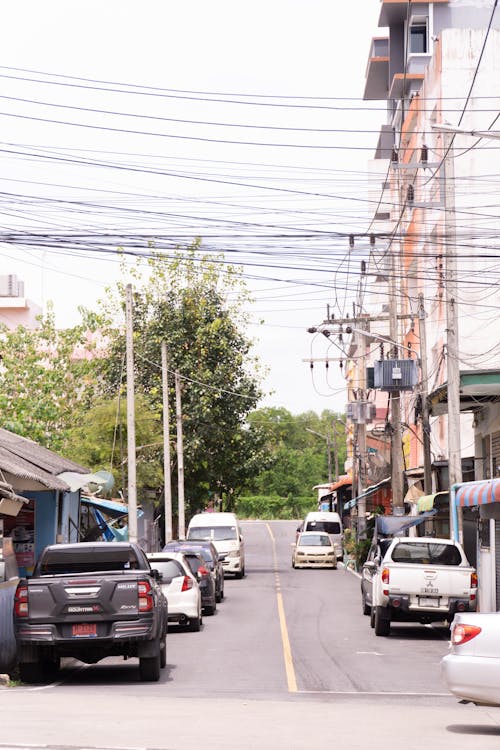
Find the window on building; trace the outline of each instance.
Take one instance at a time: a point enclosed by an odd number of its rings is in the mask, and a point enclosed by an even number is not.
[[[412,17],[409,29],[409,48],[410,54],[424,54],[428,52],[428,21],[427,17]]]

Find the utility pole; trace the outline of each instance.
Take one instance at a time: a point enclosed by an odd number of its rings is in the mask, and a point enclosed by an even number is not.
[[[460,420],[460,381],[458,339],[458,297],[456,251],[456,231],[453,141],[454,135],[444,131],[442,134],[444,154],[443,166],[444,172],[445,221],[446,271],[445,289],[446,297],[447,351],[448,424],[448,468],[450,489],[455,484],[462,483]],[[461,509],[458,507],[458,533],[459,541],[463,543],[463,523]],[[450,520],[452,511],[450,506]]]
[[[127,496],[128,512],[128,531],[129,541],[138,542],[137,511],[136,461],[135,411],[134,365],[133,348],[133,310],[132,285],[127,283],[126,290],[126,362],[127,384],[127,452],[128,458],[127,462],[128,488]]]
[[[419,321],[420,355],[421,369],[421,379],[422,381],[420,394],[422,402],[422,423],[423,445],[424,475],[424,492],[426,496],[432,493],[432,479],[430,429],[428,394],[428,377],[427,354],[426,325],[426,315],[424,307],[424,296],[420,292],[419,297],[418,317]]]
[[[391,438],[391,480],[393,509],[403,509],[404,505],[403,498],[403,466],[402,443],[401,412],[401,391],[391,391],[389,395],[392,433]],[[394,240],[390,248],[389,293],[389,319],[390,339],[395,343],[392,347],[392,355],[396,360],[398,356],[398,313],[397,296],[398,292],[396,282],[398,275],[398,267]],[[399,177],[396,182],[396,189],[399,197]]]
[[[168,385],[168,366],[167,345],[163,340],[161,347],[162,367],[163,416],[163,433],[164,455],[164,512],[165,516],[164,523],[165,543],[172,539],[173,535],[172,512],[171,468],[170,445],[170,431],[169,408]]]
[[[177,443],[178,488],[178,539],[185,539],[185,508],[184,485],[184,468],[183,445],[182,415],[181,396],[181,389],[180,374],[176,370],[175,375],[176,409]]]
[[[362,539],[366,538],[366,498],[362,496],[365,489],[366,465],[367,450],[366,449],[366,419],[367,415],[366,406],[367,402],[366,385],[366,339],[364,333],[356,332],[358,338],[361,355],[358,360],[357,373],[358,371],[358,392],[360,401],[363,405],[360,423],[358,425],[357,439],[359,458],[359,462],[357,474],[357,481],[358,509],[358,538]]]

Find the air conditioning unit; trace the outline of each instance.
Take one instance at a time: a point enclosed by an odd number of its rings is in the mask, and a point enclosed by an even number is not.
[[[418,382],[418,372],[416,360],[412,359],[391,360],[374,361],[374,388],[384,391],[393,391],[412,390]]]
[[[24,296],[24,283],[18,279],[17,275],[12,274],[8,275],[0,275],[0,297],[20,297]]]

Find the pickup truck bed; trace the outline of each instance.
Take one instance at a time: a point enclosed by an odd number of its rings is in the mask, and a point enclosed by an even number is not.
[[[73,657],[87,663],[95,663],[108,656],[138,657],[141,680],[159,680],[160,670],[166,662],[167,604],[161,590],[157,572],[153,571],[143,551],[136,545],[128,543],[109,543],[101,542],[48,546],[41,554],[32,577],[19,582],[15,598],[14,617],[20,675],[24,682],[36,682],[51,676],[58,668],[61,657]]]
[[[370,551],[362,570],[361,590],[364,613],[370,615],[376,635],[388,635],[392,621],[411,621],[425,623],[451,621],[456,613],[476,610],[477,577],[475,570],[470,566],[460,545],[449,539],[417,537],[395,537],[378,543]]]

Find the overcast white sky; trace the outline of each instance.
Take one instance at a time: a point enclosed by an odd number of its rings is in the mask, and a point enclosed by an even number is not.
[[[264,365],[271,369],[265,388],[274,391],[261,405],[283,406],[295,413],[343,408],[347,398],[337,363],[315,365],[313,376],[306,358],[337,357],[337,351],[323,336],[311,336],[305,329],[324,320],[327,303],[339,314],[349,311],[356,284],[357,261],[349,259],[347,235],[367,228],[370,215],[365,179],[366,163],[373,156],[378,129],[385,120],[384,104],[361,101],[371,37],[382,33],[377,27],[379,0],[339,4],[333,0],[259,0],[249,3],[226,0],[178,2],[19,1],[2,7],[0,139],[0,232],[10,240],[2,243],[2,274],[16,273],[25,282],[26,296],[42,304],[53,300],[59,325],[75,323],[77,304],[91,306],[117,274],[118,260],[104,249],[102,234],[111,235],[107,249],[114,249],[117,236],[155,235],[166,248],[201,235],[206,251],[224,250],[231,261],[244,264],[245,278],[256,299],[251,311],[254,323],[249,330]],[[68,233],[82,235],[79,246],[68,247]],[[53,238],[64,236],[64,245]]]

